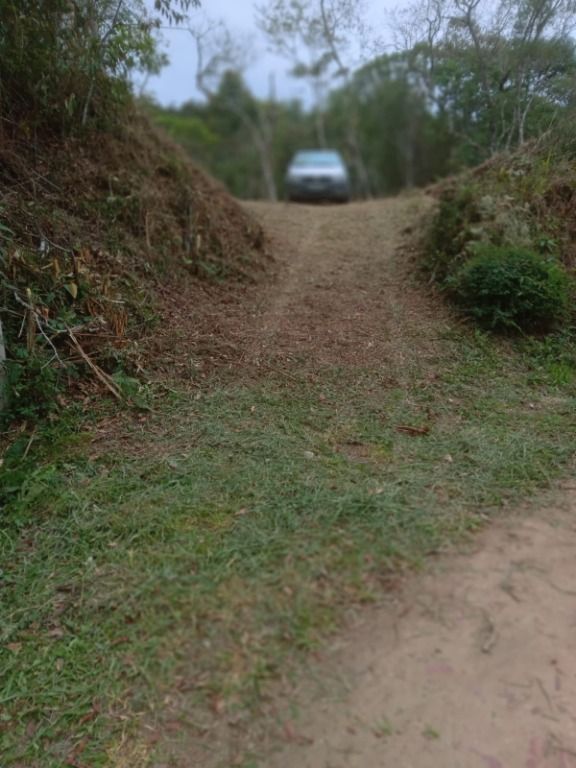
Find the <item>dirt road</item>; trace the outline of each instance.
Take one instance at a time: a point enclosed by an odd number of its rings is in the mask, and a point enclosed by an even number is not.
[[[438,561],[425,576],[413,577],[392,603],[367,613],[333,648],[327,661],[313,673],[321,683],[313,694],[308,690],[292,728],[288,747],[270,746],[269,768],[530,768],[570,768],[576,765],[576,594],[574,574],[576,535],[573,519],[576,495],[566,496],[562,510],[554,510],[554,520],[516,519],[495,526],[475,542],[475,551]]]
[[[411,283],[407,249],[401,254],[396,250],[419,223],[431,203],[421,195],[338,207],[252,204],[248,207],[261,221],[272,239],[275,252],[280,257],[283,273],[275,288],[266,292],[250,327],[252,338],[247,341],[238,328],[239,344],[246,349],[245,360],[251,364],[268,364],[273,360],[290,359],[319,368],[326,366],[357,368],[384,364],[391,377],[409,375],[410,358],[434,358],[437,336],[442,327],[441,310]]]
[[[437,560],[424,575],[412,576],[392,600],[376,610],[367,610],[310,673],[316,684],[306,683],[291,705],[298,713],[284,729],[284,738],[272,738],[261,764],[269,768],[563,768],[576,767],[576,493],[567,489],[549,501],[488,530],[474,541],[472,550]],[[278,290],[258,311],[244,354],[250,364],[265,365],[276,359],[280,364],[361,366],[384,360],[383,375],[400,381],[410,374],[415,360],[428,359],[432,370],[437,352],[441,310],[412,288],[401,263],[393,254],[404,229],[428,203],[418,199],[336,208],[252,205],[284,254],[286,272]]]

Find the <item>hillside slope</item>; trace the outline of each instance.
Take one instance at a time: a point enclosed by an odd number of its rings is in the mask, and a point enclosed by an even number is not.
[[[576,253],[574,245],[576,200],[576,167],[573,150],[557,143],[552,135],[541,142],[529,143],[514,152],[495,156],[481,166],[460,176],[445,180],[430,191],[439,198],[439,206],[424,234],[422,245],[422,266],[430,279],[464,316],[486,330],[502,334],[538,335],[562,332],[569,335],[576,319],[574,312]]]
[[[98,133],[83,139],[52,140],[41,144],[28,136],[0,144],[0,244],[2,304],[1,316],[7,349],[12,412],[29,417],[40,401],[49,406],[62,383],[87,370],[111,390],[118,388],[109,377],[120,369],[134,375],[147,366],[146,339],[156,364],[162,364],[163,347],[154,342],[154,328],[161,328],[164,347],[170,338],[172,318],[182,314],[186,305],[211,300],[201,286],[207,281],[254,281],[269,262],[261,228],[222,187],[194,166],[184,153],[137,114],[119,134]]]

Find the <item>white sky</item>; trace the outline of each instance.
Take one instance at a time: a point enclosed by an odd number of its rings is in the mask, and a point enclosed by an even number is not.
[[[257,95],[263,97],[268,96],[270,77],[274,77],[277,97],[282,99],[297,98],[308,101],[308,93],[306,84],[288,76],[289,63],[267,52],[266,42],[256,28],[254,17],[254,0],[202,0],[202,12],[215,20],[222,19],[231,30],[255,35],[254,64],[246,71],[246,78],[252,90]],[[150,78],[145,89],[163,105],[178,105],[187,100],[198,97],[194,82],[195,61],[193,41],[186,30],[164,30],[162,34],[170,63],[158,77]],[[389,37],[387,33],[387,16],[390,11],[405,4],[406,0],[366,0],[368,21],[376,36],[384,38]]]

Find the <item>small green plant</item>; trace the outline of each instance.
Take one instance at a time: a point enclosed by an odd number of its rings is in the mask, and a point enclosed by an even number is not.
[[[455,300],[465,312],[491,330],[547,331],[567,318],[571,292],[571,281],[564,269],[557,263],[528,249],[484,244],[475,248],[475,255],[464,264],[447,283],[447,287]]]
[[[387,718],[383,718],[375,724],[372,730],[374,734],[377,738],[386,738],[394,735],[395,731],[394,727],[391,722]]]
[[[542,338],[528,338],[523,346],[523,350],[530,360],[533,371],[532,376],[535,381],[544,380],[549,384],[558,387],[571,386],[576,379],[576,346],[572,330],[568,327],[557,334],[551,334]]]
[[[148,384],[142,382],[138,379],[129,375],[122,369],[118,369],[114,374],[112,378],[122,396],[128,402],[133,406],[142,410],[150,410],[153,398],[153,394]]]
[[[71,364],[64,368],[50,365],[50,359],[46,354],[32,355],[22,346],[15,346],[13,358],[6,363],[7,377],[7,385],[9,394],[8,407],[0,418],[0,423],[7,423],[13,419],[35,421],[45,416],[52,410],[57,407],[57,396],[62,391],[64,377],[73,375],[74,369]]]

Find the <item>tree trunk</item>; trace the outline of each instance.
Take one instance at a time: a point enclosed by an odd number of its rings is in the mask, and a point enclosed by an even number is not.
[[[266,124],[266,119],[259,111],[257,122],[251,120],[248,116],[244,117],[245,123],[252,137],[252,140],[258,154],[263,181],[267,199],[273,202],[278,201],[278,195],[272,160],[270,126]]]
[[[369,174],[364,159],[359,139],[358,118],[358,108],[356,100],[351,90],[352,85],[349,81],[346,86],[350,95],[348,102],[347,138],[352,156],[352,162],[358,182],[360,196],[368,199],[371,195],[371,186]]]
[[[269,148],[263,141],[258,141],[258,150],[262,174],[267,197],[268,200],[275,202],[278,200],[278,193],[271,160]]]
[[[327,140],[326,136],[324,115],[322,107],[318,105],[315,111],[315,126],[317,139],[319,148],[327,148]]]

